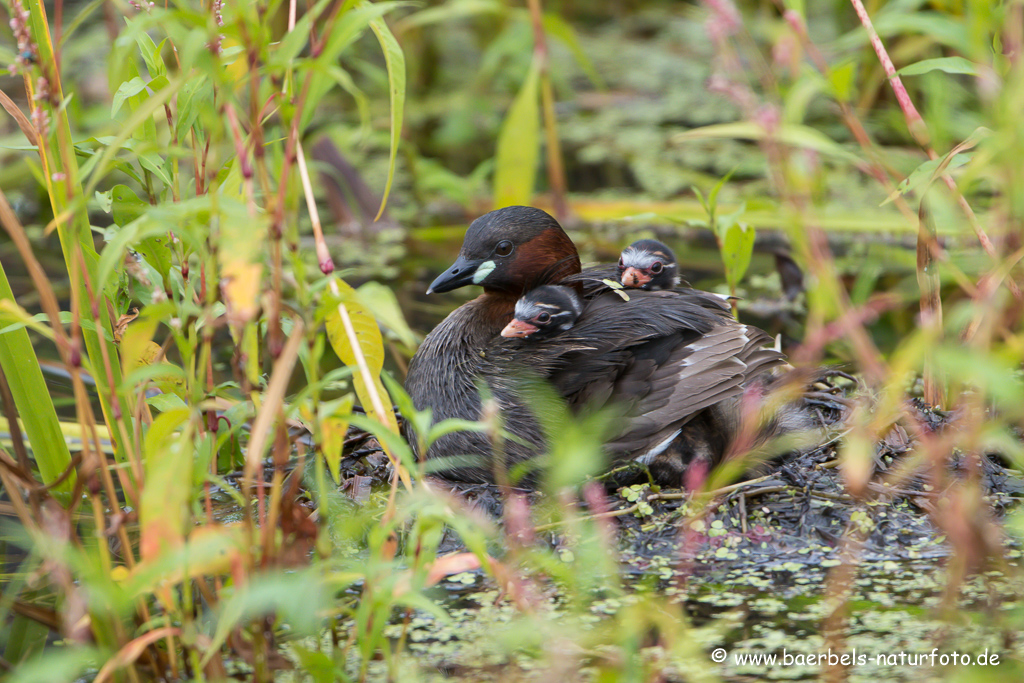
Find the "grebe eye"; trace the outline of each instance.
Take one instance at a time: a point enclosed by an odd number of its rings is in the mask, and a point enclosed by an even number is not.
[[[536,317],[536,321],[540,323],[545,324],[549,322],[551,318],[550,314],[546,312],[542,312]]]
[[[655,261],[651,267],[651,271],[656,274],[662,272],[663,268],[663,264],[659,261]]]
[[[495,250],[495,254],[502,257],[510,255],[514,251],[514,246],[512,242],[508,240],[503,240],[497,244]]]

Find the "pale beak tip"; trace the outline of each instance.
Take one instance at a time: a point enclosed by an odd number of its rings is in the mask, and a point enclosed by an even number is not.
[[[501,336],[507,338],[527,338],[538,330],[535,326],[513,319],[500,333]]]

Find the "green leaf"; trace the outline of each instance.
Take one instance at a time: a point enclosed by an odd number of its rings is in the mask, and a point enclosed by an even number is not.
[[[152,118],[154,112],[169,100],[181,87],[186,81],[185,76],[179,76],[158,92],[148,97],[142,105],[135,109],[126,122],[122,124],[118,133],[103,150],[90,176],[83,193],[84,196],[91,196],[100,181],[105,175],[110,165],[116,165],[115,158],[118,151],[122,148],[139,126],[153,125]]]
[[[399,33],[403,33],[412,28],[425,26],[438,23],[448,23],[461,18],[484,14],[502,14],[505,10],[503,3],[498,0],[451,0],[440,6],[427,8],[402,19],[398,26]]]
[[[397,299],[394,293],[389,287],[377,282],[369,281],[358,288],[359,299],[374,316],[380,324],[405,346],[414,349],[418,343],[418,338],[408,325],[403,315]]]
[[[755,239],[755,230],[743,223],[734,222],[726,229],[722,245],[722,257],[725,268],[727,281],[731,289],[735,288],[745,273],[750,263]]]
[[[433,443],[438,439],[448,434],[459,432],[485,432],[489,430],[490,426],[482,422],[455,418],[448,418],[432,425],[429,429],[425,440],[428,445]]]
[[[143,31],[136,35],[136,41],[146,65],[151,79],[166,75],[166,67],[162,58],[161,52],[167,40],[166,38],[157,46],[149,35]]]
[[[735,223],[739,222],[740,218],[745,214],[747,206],[745,200],[732,213],[716,216],[714,229],[717,237],[721,243],[724,239],[726,231]]]
[[[315,572],[305,569],[290,573],[281,571],[259,575],[233,591],[219,604],[215,630],[210,639],[210,645],[200,663],[201,667],[217,654],[221,646],[236,627],[257,617],[276,614],[293,630],[301,636],[313,633],[326,613],[325,607],[329,602],[325,587],[325,580]]]
[[[142,167],[150,172],[166,186],[170,186],[172,182],[170,174],[166,167],[166,162],[165,158],[156,153],[146,152],[139,152],[137,156],[139,162]]]
[[[952,57],[935,58],[923,60],[899,69],[896,74],[900,76],[910,76],[923,74],[936,70],[951,74],[959,74],[978,75],[977,66],[963,57]]]
[[[212,96],[212,87],[205,76],[198,76],[189,80],[182,88],[181,93],[177,99],[178,107],[178,112],[175,124],[177,133],[180,139],[194,126],[200,114],[201,109]]]
[[[110,116],[112,118],[116,115],[127,99],[140,93],[147,87],[147,83],[139,77],[135,77],[130,80],[121,84],[113,98]]]
[[[858,156],[852,153],[820,132],[810,127],[796,124],[782,124],[772,133],[775,141],[795,147],[810,149],[843,161],[859,165],[863,162]],[[768,138],[768,133],[763,126],[756,123],[744,121],[740,122],[713,125],[697,128],[674,136],[673,141],[683,141],[712,138],[725,139],[741,139],[761,141]]]
[[[358,87],[350,74],[336,65],[327,65],[324,69],[324,73],[329,76],[344,90],[354,99],[359,115],[361,127],[365,134],[369,135],[370,112],[369,101],[364,92]]]
[[[304,676],[308,676],[316,683],[332,683],[347,680],[343,670],[338,670],[332,659],[322,652],[309,650],[294,642],[289,644],[290,651],[295,654]]]
[[[0,335],[0,364],[19,412],[43,482],[47,484],[57,479],[71,463],[71,456],[61,431],[55,408],[41,371],[30,337],[24,328]],[[15,299],[2,265],[0,263],[0,299],[14,303]],[[76,481],[73,473],[57,490],[65,503]]]
[[[50,632],[48,627],[38,621],[16,613],[5,625],[5,645],[2,653],[5,660],[11,662],[18,662],[17,671],[21,672],[23,668],[32,666],[30,659],[45,650]],[[54,670],[27,677],[27,680],[34,680],[44,682],[54,680],[75,680],[80,669],[68,672],[65,678],[54,676]],[[8,584],[10,590],[20,592],[24,600],[33,600],[40,591],[27,590],[23,592],[20,586]],[[7,681],[13,680],[8,676]],[[31,542],[26,538],[26,543]]]
[[[186,403],[178,395],[171,393],[161,393],[148,397],[146,400],[147,404],[157,411],[162,413],[180,409],[187,407]]]
[[[97,268],[97,280],[105,285],[112,274],[119,267],[125,251],[128,247],[134,248],[160,275],[166,284],[172,264],[173,254],[169,246],[170,238],[167,229],[158,223],[147,221],[137,222],[150,207],[147,203],[137,197],[131,189],[124,185],[116,185],[111,191],[111,205],[115,224],[121,227],[114,238],[110,240],[102,252]]]
[[[898,184],[896,188],[879,206],[883,206],[891,202],[897,197],[908,193],[918,188],[924,183],[933,180],[940,166],[949,169],[954,169],[962,166],[970,162],[972,155],[968,154],[957,154],[948,159],[948,164],[944,164],[945,158],[931,159],[921,164],[908,176]]]
[[[697,186],[693,186],[692,190],[697,198],[701,206],[707,214],[712,215],[712,209],[703,194]],[[658,214],[649,211],[647,214],[640,214],[640,216],[657,216]],[[633,217],[634,220],[643,220],[639,218]]]
[[[406,440],[397,432],[397,428],[386,427],[377,420],[354,413],[349,420],[351,424],[372,434],[385,449],[389,450],[404,467],[411,471],[417,466],[416,459],[411,448]]]
[[[273,62],[277,64],[286,65],[296,58],[310,39],[310,28],[314,18],[319,17],[330,0],[319,0],[314,7],[306,9],[296,23],[293,29],[281,40],[273,54]]]
[[[111,205],[114,222],[119,226],[123,227],[143,215],[149,205],[135,194],[132,189],[124,185],[116,185],[111,191]]]
[[[951,47],[960,54],[970,54],[973,48],[970,36],[972,29],[971,23],[953,13],[917,10],[913,11],[897,11],[880,13],[874,23],[878,35],[884,38],[916,34],[927,37],[929,43],[939,43]]]
[[[898,196],[918,187],[923,183],[930,183],[950,169],[964,165],[970,161],[971,156],[963,153],[975,147],[982,140],[992,135],[991,129],[982,126],[975,129],[969,137],[955,146],[939,159],[931,160],[923,163],[903,181],[896,188],[882,204],[882,206],[893,200]]]
[[[856,62],[850,61],[842,65],[831,69],[827,75],[827,79],[832,88],[833,93],[837,100],[844,103],[850,99],[856,71]]]
[[[542,19],[543,28],[546,33],[562,42],[569,50],[580,67],[595,87],[601,90],[605,89],[606,85],[595,67],[580,45],[576,32],[569,23],[564,20],[560,15],[552,13],[544,13]]]
[[[192,436],[194,425],[191,419],[191,412],[187,407],[165,411],[154,419],[144,441],[146,481],[161,482],[160,486],[143,488],[139,508],[140,540],[141,557],[145,561],[153,561],[168,551],[181,545],[188,528],[188,504],[191,494],[194,459]]]
[[[314,71],[311,78],[305,105],[300,123],[300,130],[304,130],[312,119],[320,101],[330,89],[333,84],[325,76],[328,67],[337,63],[340,53],[358,38],[371,21],[403,3],[378,3],[371,5],[364,4],[354,9],[346,8],[336,21],[331,32],[326,38],[326,43],[312,64]]]
[[[534,61],[520,90],[512,104],[501,128],[497,145],[494,185],[494,206],[498,208],[513,205],[524,205],[529,203],[533,193],[540,150],[539,65]]]
[[[739,166],[736,165],[724,176],[718,181],[712,189],[707,199],[707,204],[706,209],[712,217],[717,213],[717,198],[721,190],[735,172]]]
[[[73,647],[58,647],[48,648],[27,661],[18,663],[9,674],[8,683],[42,683],[52,681],[68,681],[77,680],[88,669],[95,671],[96,662],[103,661],[108,654],[87,645],[77,645]]]
[[[398,147],[402,129],[406,83],[405,60],[400,46],[383,18],[377,17],[370,21],[370,26],[377,37],[384,54],[388,73],[391,116],[391,135],[388,174],[380,208],[375,220],[379,219],[384,212],[393,182]]]

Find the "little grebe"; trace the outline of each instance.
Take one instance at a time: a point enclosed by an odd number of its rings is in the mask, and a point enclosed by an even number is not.
[[[634,242],[623,250],[618,265],[619,279],[622,285],[628,288],[641,288],[647,290],[672,290],[680,284],[676,259],[671,249],[661,242],[653,239],[643,239]]]
[[[575,246],[554,219],[543,211],[528,207],[508,207],[482,216],[470,225],[457,261],[432,283],[429,291],[444,292],[472,283],[482,286],[485,293],[455,310],[428,335],[411,361],[405,387],[417,409],[431,408],[434,422],[448,418],[481,419],[481,390],[491,395],[502,414],[504,428],[514,437],[503,441],[499,458],[485,432],[461,431],[444,435],[432,444],[427,454],[449,478],[475,482],[493,481],[496,457],[504,468],[545,451],[545,438],[525,398],[522,380],[531,373],[548,379],[573,409],[614,405],[625,415],[605,446],[614,460],[633,459],[652,466],[669,483],[678,485],[687,462],[693,459],[720,460],[738,427],[738,402],[746,387],[767,384],[766,370],[785,363],[785,356],[765,346],[772,340],[762,331],[736,322],[724,297],[690,289],[671,291],[631,291],[626,302],[606,287],[596,289],[592,284],[608,274],[607,266],[582,271]],[[585,294],[583,311],[570,329],[544,339],[502,338],[499,333],[515,315],[516,301],[529,289],[557,282]]]
[[[513,319],[500,333],[502,337],[530,339],[537,341],[548,338],[571,329],[583,311],[583,301],[578,293],[570,287],[554,285],[544,285],[531,290],[516,302]]]

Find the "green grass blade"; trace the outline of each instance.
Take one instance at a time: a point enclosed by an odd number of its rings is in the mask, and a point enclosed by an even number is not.
[[[104,160],[114,156],[114,152],[105,151],[93,175],[89,188],[83,192],[78,164],[76,158],[67,107],[53,105],[64,100],[63,90],[57,70],[48,69],[48,84],[53,97],[49,100],[40,100],[40,105],[51,118],[48,136],[40,139],[40,159],[49,172],[43,179],[54,216],[63,217],[56,222],[65,264],[70,274],[78,269],[79,253],[91,280],[95,283],[97,256],[86,203],[102,174]],[[93,320],[89,289],[82,278],[73,279],[75,293],[81,305],[83,336],[88,356],[94,368],[98,395],[105,421],[112,426],[116,423],[113,391],[122,384],[117,348],[113,342],[113,330],[109,316],[103,314]],[[30,14],[28,23],[38,51],[38,63],[45,66],[57,64],[44,3],[33,1],[26,4]],[[116,458],[126,462],[133,438],[134,427],[131,420],[121,420],[120,432],[125,440],[117,439]],[[157,105],[153,103],[175,91],[173,83],[147,101],[151,115]],[[123,406],[132,404],[128,391],[123,391],[116,399]],[[104,310],[104,291],[96,293],[100,310]],[[104,364],[104,356],[110,361]]]
[[[379,17],[370,21],[370,26],[379,41],[384,54],[387,68],[389,85],[391,117],[391,135],[388,174],[380,208],[375,220],[379,219],[384,212],[393,182],[398,147],[402,129],[406,86],[405,58],[400,46],[384,19]]]
[[[494,181],[494,207],[529,204],[535,184],[540,142],[539,68],[535,60],[502,125],[497,145]]]
[[[8,382],[43,481],[48,484],[58,478],[70,464],[71,457],[27,330],[21,327],[0,336],[0,365]],[[15,299],[3,268],[0,263],[0,299]],[[74,480],[73,474],[57,488],[65,503],[69,498]]]

